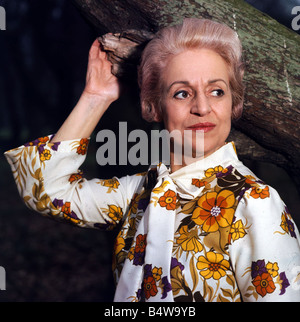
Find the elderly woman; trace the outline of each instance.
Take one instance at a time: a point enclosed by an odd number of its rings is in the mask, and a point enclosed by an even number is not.
[[[111,66],[96,40],[91,47],[85,88],[77,105],[54,137],[43,137],[7,152],[6,156],[12,168],[19,191],[27,206],[47,216],[68,221],[82,227],[91,227],[110,230],[118,226],[119,231],[114,248],[113,269],[116,285],[115,301],[300,301],[300,293],[297,281],[300,265],[299,234],[288,210],[275,190],[261,181],[247,168],[238,159],[233,141],[226,144],[232,120],[238,118],[242,113],[243,97],[241,47],[237,34],[229,27],[209,20],[185,19],[183,24],[163,29],[150,42],[144,50],[139,70],[139,77],[143,117],[149,121],[163,121],[166,129],[170,132],[176,129],[183,135],[185,130],[200,131],[204,137],[203,155],[190,164],[175,164],[175,151],[171,149],[170,168],[161,163],[146,172],[120,178],[86,180],[79,168],[84,161],[89,137],[103,114],[113,101],[118,100],[120,89],[118,81],[111,73]],[[197,144],[192,140],[193,152]]]

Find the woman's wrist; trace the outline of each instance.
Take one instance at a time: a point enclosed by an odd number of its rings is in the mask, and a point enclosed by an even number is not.
[[[85,90],[82,93],[82,94],[79,101],[80,103],[81,100],[85,102],[86,106],[86,107],[97,108],[106,110],[114,100],[107,97],[103,95],[103,96],[100,94],[91,93]]]
[[[84,91],[81,96],[78,102],[70,114],[56,134],[51,141],[54,142],[90,137],[102,116],[110,105],[110,99],[104,99],[99,95],[92,94]]]

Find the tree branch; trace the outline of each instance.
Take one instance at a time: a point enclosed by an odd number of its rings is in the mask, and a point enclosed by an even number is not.
[[[206,0],[175,0],[171,1],[163,0],[73,0],[86,18],[91,22],[102,36],[98,39],[109,53],[109,58],[114,64],[114,73],[122,77],[136,78],[136,69],[141,51],[147,42],[159,28],[182,21],[184,17],[212,18],[217,21],[225,23],[236,30],[243,44],[246,69],[245,79],[246,91],[243,117],[234,124],[232,135],[237,145],[240,155],[246,158],[274,163],[285,168],[295,181],[300,192],[300,129],[299,125],[300,117],[300,57],[299,53],[300,43],[300,36],[241,0],[217,0],[213,2]],[[116,34],[102,35],[108,31],[117,33]]]

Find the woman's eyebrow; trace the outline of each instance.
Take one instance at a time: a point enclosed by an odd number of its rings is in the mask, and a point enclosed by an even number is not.
[[[220,78],[218,79],[209,80],[208,83],[209,84],[215,83],[219,81],[223,82],[226,86],[228,89],[228,85],[227,82],[223,79]]]
[[[175,81],[172,83],[171,84],[167,89],[167,92],[169,92],[173,85],[178,84],[190,85],[189,81]]]
[[[169,92],[173,85],[178,84],[190,85],[190,82],[189,81],[185,81],[181,80],[183,81],[175,81],[167,88],[167,92]],[[213,79],[208,81],[208,84],[212,84],[217,82],[219,81],[223,82],[226,86],[228,89],[228,85],[227,83],[224,79],[220,78],[216,79]]]

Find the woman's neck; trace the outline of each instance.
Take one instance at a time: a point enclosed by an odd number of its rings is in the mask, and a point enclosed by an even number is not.
[[[195,162],[203,159],[209,156],[215,152],[220,148],[226,144],[226,142],[220,146],[216,147],[215,148],[208,151],[203,151],[205,152],[201,155],[197,157],[196,156],[190,157],[184,156],[183,154],[179,157],[177,157],[179,156],[174,154],[174,151],[171,151],[170,154],[170,172],[172,173],[186,166]]]

